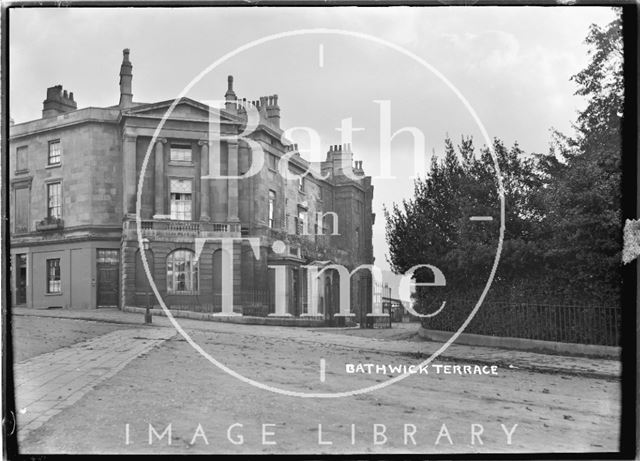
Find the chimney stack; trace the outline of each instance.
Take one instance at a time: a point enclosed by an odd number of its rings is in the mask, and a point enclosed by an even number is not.
[[[280,109],[278,103],[278,95],[267,96],[267,109],[266,113],[269,120],[276,128],[280,128]]]
[[[354,167],[353,153],[351,150],[351,144],[339,144],[337,145],[331,145],[327,154],[326,160],[331,167],[333,176],[338,176],[353,175],[355,170],[362,165],[356,162]]]
[[[236,105],[237,97],[234,91],[233,86],[233,76],[229,75],[228,78],[228,88],[225,94],[225,107],[227,111],[234,113],[236,112]]]
[[[120,98],[119,105],[122,110],[132,106],[132,100],[133,96],[132,91],[132,65],[129,59],[129,48],[123,50],[123,58],[120,70]]]
[[[355,166],[353,169],[354,174],[357,176],[364,176],[364,171],[362,167],[362,165],[363,161],[359,160],[361,161],[355,161]]]
[[[73,93],[67,93],[67,90],[63,90],[62,84],[47,89],[47,96],[43,103],[42,117],[45,118],[54,116],[73,111],[77,109],[77,104],[73,98]]]

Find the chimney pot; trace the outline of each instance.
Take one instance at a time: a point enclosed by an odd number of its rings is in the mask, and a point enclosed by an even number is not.
[[[129,49],[125,48],[123,51],[123,58],[120,70],[120,99],[119,106],[124,109],[131,107],[133,95],[132,92],[132,66],[129,60]]]
[[[225,102],[226,100],[225,106],[226,110],[234,113],[237,111],[237,107],[236,103],[237,97],[233,89],[233,76],[228,74],[227,80],[228,84],[228,88],[225,94]]]

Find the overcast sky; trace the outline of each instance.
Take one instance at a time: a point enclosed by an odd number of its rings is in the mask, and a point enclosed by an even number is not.
[[[491,137],[499,137],[510,145],[516,140],[526,152],[547,152],[552,127],[568,132],[577,110],[585,105],[568,78],[582,69],[589,60],[584,42],[590,23],[605,25],[615,17],[611,7],[472,7],[300,8],[268,8],[10,9],[10,113],[17,123],[39,118],[47,87],[60,84],[73,93],[80,107],[118,104],[118,76],[123,48],[131,48],[134,101],[153,102],[175,98],[195,76],[221,56],[246,43],[265,36],[298,29],[327,28],[366,33],[400,45],[428,62],[459,90],[475,110]],[[262,95],[279,94],[282,127],[310,126],[320,134],[324,149],[340,142],[340,120],[351,117],[354,127],[365,129],[354,133],[353,150],[367,173],[374,177],[374,210],[377,216],[374,232],[374,250],[377,265],[387,269],[382,206],[412,195],[413,143],[410,134],[399,134],[392,144],[392,179],[380,179],[379,150],[379,100],[390,101],[392,132],[409,125],[424,133],[426,154],[441,154],[445,135],[457,140],[463,135],[472,135],[478,147],[485,145],[477,126],[459,99],[438,77],[401,53],[361,38],[332,35],[310,34],[271,41],[239,54],[205,76],[187,96],[201,101],[224,98],[227,74],[234,74],[237,96],[255,100]]]

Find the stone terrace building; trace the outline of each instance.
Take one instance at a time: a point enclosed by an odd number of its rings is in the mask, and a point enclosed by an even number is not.
[[[211,107],[187,98],[180,100],[161,130],[160,136],[150,145],[155,131],[173,100],[151,103],[133,102],[132,66],[125,48],[120,73],[120,103],[111,107],[78,109],[73,94],[59,86],[48,88],[41,119],[10,126],[10,189],[11,283],[13,304],[37,308],[57,307],[84,308],[145,306],[148,284],[141,259],[135,221],[137,185],[144,157],[150,149],[140,204],[143,237],[151,242],[147,255],[156,286],[170,309],[257,316],[317,316],[330,322],[339,309],[339,278],[336,270],[329,267],[318,276],[317,313],[309,309],[306,265],[319,269],[338,263],[351,270],[362,264],[372,264],[373,186],[348,146],[331,146],[319,168],[326,180],[308,174],[302,179],[285,179],[278,170],[283,155],[290,157],[289,170],[300,175],[311,165],[282,137],[278,96],[262,97],[248,104],[259,114],[259,126],[247,137],[260,144],[265,154],[264,166],[255,175],[240,179],[207,178],[210,158],[220,162],[221,173],[230,177],[248,172],[254,157],[245,139],[214,142],[208,138]],[[239,135],[247,124],[247,107],[236,96],[229,76],[225,109],[218,110],[222,135]],[[371,311],[372,276],[368,270],[357,271],[351,279],[351,311],[359,316]],[[258,258],[248,240],[237,240],[229,253],[220,238],[257,238]],[[233,286],[233,298],[223,296],[223,287]],[[316,213],[326,214],[319,222]]]

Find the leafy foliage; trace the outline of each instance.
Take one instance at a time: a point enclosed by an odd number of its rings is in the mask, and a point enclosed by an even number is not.
[[[552,147],[547,155],[526,155],[517,144],[508,149],[498,138],[492,145],[499,168],[505,203],[505,231],[502,255],[491,292],[497,299],[533,299],[539,302],[591,302],[617,304],[620,284],[621,220],[620,204],[621,148],[621,121],[623,101],[622,48],[621,21],[619,17],[605,28],[593,25],[585,42],[590,46],[591,63],[572,78],[578,86],[576,94],[587,98],[588,105],[578,116],[573,137],[553,131]],[[498,242],[500,218],[500,189],[492,156],[487,148],[476,152],[471,138],[462,137],[459,146],[446,138],[444,158],[434,160],[425,178],[414,181],[414,197],[385,210],[387,240],[389,247],[389,263],[395,272],[404,273],[417,264],[430,264],[439,268],[447,277],[447,288],[418,291],[418,298],[441,297],[443,292],[462,297],[478,296],[483,288],[494,260]],[[433,275],[427,270],[417,274],[416,281],[431,281]],[[470,216],[493,216],[493,221],[471,221]]]
[[[548,237],[546,261],[559,285],[581,291],[585,297],[597,300],[607,300],[617,304],[621,280],[620,267],[622,242],[621,193],[621,128],[624,92],[621,18],[617,18],[605,28],[592,24],[586,42],[590,47],[591,62],[587,67],[571,78],[579,85],[576,94],[587,97],[588,105],[579,115],[575,127],[576,133],[572,138],[555,132],[552,152],[539,165],[546,179],[541,196],[548,205],[546,220],[551,233]]]
[[[543,210],[535,193],[541,186],[541,180],[535,169],[534,159],[525,156],[517,144],[508,149],[498,138],[494,141],[493,148],[500,171],[501,185],[497,179],[494,161],[488,148],[476,153],[470,138],[462,138],[460,145],[455,147],[450,139],[445,139],[445,154],[443,159],[433,161],[427,178],[415,180],[413,198],[385,211],[387,240],[390,248],[390,263],[394,272],[403,273],[415,265],[424,264],[434,265],[445,274],[447,285],[458,290],[462,287],[479,294],[483,288],[493,264],[499,239],[500,213],[500,185],[505,193],[505,243],[496,282],[511,280],[513,273],[518,273],[525,277],[537,273],[541,259],[540,250],[535,242],[536,229],[543,217]],[[433,275],[426,269],[424,274],[417,273],[417,281],[430,282]],[[489,216],[493,221],[471,221],[471,216]]]

